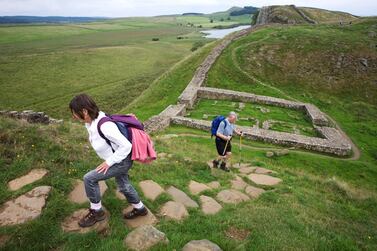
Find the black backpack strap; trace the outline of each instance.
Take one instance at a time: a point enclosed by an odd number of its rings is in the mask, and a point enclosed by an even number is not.
[[[101,130],[101,126],[106,122],[111,121],[109,122],[113,122],[111,118],[107,116],[102,118],[101,118],[99,122],[97,124],[97,130],[99,134],[106,142],[111,148],[113,153],[114,152],[116,151],[112,148],[111,141],[105,136]]]

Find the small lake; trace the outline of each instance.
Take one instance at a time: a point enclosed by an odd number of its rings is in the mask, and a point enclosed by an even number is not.
[[[243,25],[232,28],[224,29],[218,29],[204,30],[200,32],[203,33],[204,33],[206,38],[213,38],[220,39],[233,32],[237,31],[251,27],[250,25]]]

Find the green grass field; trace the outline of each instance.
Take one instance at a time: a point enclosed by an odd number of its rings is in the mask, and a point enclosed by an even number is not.
[[[243,103],[244,107],[238,102],[210,100],[200,100],[196,107],[190,113],[188,117],[191,117],[197,119],[212,120],[219,115],[225,115],[230,111],[234,111],[238,113],[239,119],[237,124],[251,127],[256,125],[259,120],[259,127],[262,128],[262,123],[269,120],[271,125],[270,129],[273,130],[292,133],[301,134],[309,136],[317,136],[311,123],[304,113],[300,111],[265,105],[247,103]]]
[[[206,85],[313,103],[333,118],[361,149],[361,158],[357,160],[345,159],[299,150],[290,150],[286,156],[267,158],[265,152],[283,148],[275,145],[245,140],[242,152],[242,162],[247,162],[274,170],[283,182],[257,199],[234,206],[225,204],[221,212],[213,216],[205,216],[197,209],[189,209],[190,216],[181,223],[168,221],[161,217],[156,227],[167,235],[170,241],[168,245],[155,246],[152,250],[180,250],[189,240],[206,238],[216,243],[224,250],[377,250],[377,130],[375,90],[371,83],[375,76],[374,65],[367,71],[353,74],[360,56],[367,57],[370,63],[376,58],[376,50],[370,46],[375,41],[367,34],[377,26],[377,20],[372,19],[345,28],[329,25],[309,26],[271,27],[261,29],[233,43],[225,50],[209,73]],[[87,24],[92,27],[78,34],[71,26],[68,30],[51,29],[43,35],[38,31],[19,31],[23,35],[4,38],[1,46],[0,83],[0,107],[8,109],[36,108],[58,117],[68,118],[67,103],[74,93],[82,91],[92,94],[105,112],[134,112],[142,121],[162,111],[167,105],[176,103],[178,97],[208,53],[218,42],[211,42],[194,52],[189,52],[193,42],[201,39],[193,28],[176,25],[173,16],[153,19],[114,20],[110,22]],[[52,185],[53,189],[41,216],[36,220],[17,226],[0,228],[0,236],[7,235],[11,238],[0,250],[76,250],[124,250],[123,239],[131,230],[124,226],[121,212],[128,204],[115,197],[115,180],[110,180],[102,203],[111,212],[110,231],[106,236],[94,233],[83,234],[66,234],[60,228],[61,221],[77,209],[88,206],[70,203],[67,196],[73,188],[72,181],[98,165],[100,161],[90,147],[84,127],[67,119],[60,125],[33,125],[0,117],[0,204],[27,192],[37,185]],[[152,179],[163,186],[173,185],[189,194],[188,181],[208,182],[218,180],[223,188],[229,188],[232,175],[219,171],[212,174],[205,163],[216,156],[213,141],[207,132],[172,125],[165,131],[153,135],[157,151],[172,154],[171,158],[161,159],[148,166],[135,164],[130,174],[132,182],[140,193],[138,181]],[[271,113],[262,113],[254,104],[246,104],[241,116],[254,116],[262,119],[274,119],[296,124],[304,128],[311,127],[302,114],[269,107]],[[41,180],[12,193],[7,188],[7,182],[28,172],[34,168],[46,168],[50,173]],[[213,101],[203,100],[190,112],[192,117],[202,118],[204,113],[223,113],[234,107],[232,102],[220,101],[214,106]],[[154,214],[171,198],[166,193],[153,202],[142,198]],[[249,235],[244,239],[234,239],[225,233],[231,228],[248,231]],[[330,63],[332,57],[337,58],[342,52],[347,64],[337,72]],[[233,144],[233,163],[240,159],[238,141],[236,137]],[[221,190],[212,190],[204,194],[213,197]],[[186,34],[190,38],[180,41],[175,36]],[[155,36],[160,38],[159,43],[150,41]],[[194,200],[199,201],[199,196],[190,195]],[[332,76],[336,81],[323,81]],[[162,137],[168,133],[175,137]]]
[[[207,42],[211,40],[202,38],[197,28],[178,25],[177,17],[130,18],[83,24],[57,25],[32,25],[0,26],[0,86],[2,90],[0,97],[0,109],[13,110],[32,109],[45,112],[54,117],[65,118],[69,116],[66,106],[73,95],[85,91],[103,103],[103,108],[112,112],[117,112],[128,105],[173,65],[190,55],[194,43],[200,41]],[[208,22],[210,28],[215,25]],[[151,41],[157,37],[160,41]]]

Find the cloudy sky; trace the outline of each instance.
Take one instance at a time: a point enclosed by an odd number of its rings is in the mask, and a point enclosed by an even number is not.
[[[336,10],[346,11],[358,15],[377,15],[377,0],[292,0],[288,1],[284,0],[221,0],[0,0],[0,15],[35,15],[44,16],[48,15],[71,16],[94,16],[115,17],[138,16],[148,16],[189,12],[201,12],[208,13],[227,9],[232,6],[254,6],[258,7],[275,4],[294,4],[298,6],[308,6]]]

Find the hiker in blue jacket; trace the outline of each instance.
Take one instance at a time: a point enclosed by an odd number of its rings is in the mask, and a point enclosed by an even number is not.
[[[234,133],[238,135],[242,135],[242,132],[236,129],[235,128],[235,124],[237,120],[237,114],[234,112],[230,112],[226,119],[225,119],[220,123],[216,133],[216,137],[215,141],[218,154],[217,159],[213,160],[213,168],[220,168],[228,173],[230,170],[226,165],[227,161],[231,158],[231,140]]]

